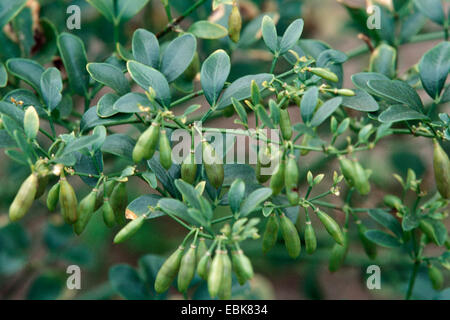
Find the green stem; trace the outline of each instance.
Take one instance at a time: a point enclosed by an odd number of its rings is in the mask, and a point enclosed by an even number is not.
[[[413,266],[413,270],[411,276],[409,280],[407,292],[405,298],[406,300],[410,300],[410,298],[411,298],[414,286],[418,271],[420,266],[420,262],[418,261],[416,261]]]

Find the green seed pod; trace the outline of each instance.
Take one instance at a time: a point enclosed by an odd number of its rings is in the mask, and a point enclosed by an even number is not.
[[[287,109],[281,109],[280,112],[280,118],[279,123],[282,136],[284,140],[290,140],[292,137],[293,132],[289,113]]]
[[[309,146],[309,142],[311,141],[312,137],[312,136],[305,133],[303,136],[303,138],[301,144],[302,147],[306,147]],[[310,150],[302,149],[300,153],[303,156],[305,156],[309,154]]]
[[[203,256],[208,252],[208,250],[205,239],[203,238],[199,238],[199,241],[197,249],[197,253],[196,255],[197,259],[196,263],[198,264]]]
[[[168,290],[175,278],[178,272],[183,254],[184,247],[180,246],[164,263],[159,270],[155,280],[154,288],[157,293],[162,293]]]
[[[120,181],[114,188],[110,198],[110,203],[115,215],[116,223],[120,225],[126,225],[126,220],[125,213],[128,203],[128,196],[126,188],[126,183]]]
[[[227,118],[229,118],[233,116],[235,112],[234,108],[232,105],[230,106],[225,107],[222,111],[222,115]]]
[[[52,212],[55,210],[58,203],[60,188],[60,184],[59,182],[54,185],[50,189],[47,196],[47,202],[46,200],[47,207],[50,212]]]
[[[233,7],[228,20],[228,33],[231,40],[236,43],[239,42],[241,29],[242,27],[242,20],[241,15],[239,9],[237,5],[233,5]]]
[[[270,187],[272,190],[274,196],[280,193],[282,190],[284,186],[286,162],[282,160],[278,165],[277,168],[270,181]]]
[[[332,249],[329,261],[329,268],[330,272],[334,272],[338,270],[342,265],[344,261],[348,251],[348,233],[344,231],[344,243],[343,245],[335,244]]]
[[[383,201],[385,205],[391,208],[399,210],[398,209],[402,207],[402,203],[401,199],[394,195],[386,195],[385,197],[384,195]]]
[[[145,219],[145,215],[141,215],[136,218],[135,219],[130,221],[118,232],[114,238],[113,242],[117,244],[125,241],[131,237],[133,235],[141,228],[144,223]]]
[[[252,265],[250,259],[244,254],[242,250],[240,250],[232,252],[232,262],[233,270],[234,270],[238,281],[241,285],[245,284],[245,282],[253,278],[254,273]]]
[[[108,180],[102,184],[98,191],[96,200],[95,211],[102,207],[104,201],[104,197],[109,198],[115,186],[116,182],[115,180]]]
[[[324,226],[327,231],[333,238],[337,243],[343,246],[344,244],[344,236],[337,222],[328,215],[322,211],[318,210],[317,209],[316,213],[318,217]]]
[[[144,131],[139,138],[133,150],[132,158],[135,163],[137,163],[144,159],[148,160],[152,158],[159,140],[160,128],[160,122],[154,121],[149,128]]]
[[[38,186],[35,198],[36,199],[40,198],[45,192],[46,188],[48,184],[49,179],[49,175],[47,174],[42,174],[44,175],[38,174]]]
[[[195,162],[195,154],[192,150],[190,154],[190,155],[185,158],[181,166],[181,178],[186,182],[190,184],[194,184],[197,174],[197,165]]]
[[[371,241],[366,237],[365,233],[367,229],[364,224],[360,223],[362,222],[360,221],[357,222],[358,231],[358,235],[359,237],[365,252],[368,257],[373,260],[376,258],[377,252],[377,247],[375,243]]]
[[[216,155],[214,148],[207,142],[204,140],[202,144],[203,148],[203,163],[207,177],[212,186],[217,189],[222,186],[224,178],[224,169],[223,165],[220,160]]]
[[[271,175],[266,175],[261,173],[261,169],[264,168],[269,168],[271,165],[271,154],[270,149],[267,145],[266,147],[260,149],[258,153],[256,168],[256,175],[257,179],[261,184],[266,182],[270,179]]]
[[[367,195],[370,191],[370,183],[368,178],[366,172],[359,162],[355,161],[354,162],[354,168],[355,176],[354,174],[355,180],[355,186],[357,191],[362,195]]]
[[[266,224],[265,231],[263,236],[262,245],[262,250],[265,255],[270,249],[272,249],[276,242],[278,237],[279,225],[278,218],[276,214],[272,213],[268,219]]]
[[[32,173],[22,184],[12,203],[9,208],[9,217],[11,221],[16,221],[20,219],[28,212],[32,205],[37,191],[38,183],[38,178],[36,173]]]
[[[78,206],[77,213],[78,211],[78,218],[74,225],[74,230],[77,235],[80,235],[84,230],[91,218],[94,212],[98,189],[93,189],[86,197],[81,200]]]
[[[77,200],[76,195],[72,187],[64,176],[61,176],[60,180],[60,184],[59,201],[62,215],[66,223],[70,224],[74,224],[77,219]]]
[[[351,97],[356,95],[354,91],[349,89],[339,89],[335,92],[339,95],[344,96]]]
[[[110,228],[114,226],[116,222],[115,219],[114,211],[110,203],[109,198],[105,198],[102,207],[102,213],[103,219],[105,224]]]
[[[287,190],[297,189],[298,185],[299,177],[299,171],[298,167],[297,162],[294,155],[292,154],[288,156],[285,173],[285,185]]]
[[[297,191],[292,190],[288,190],[286,193],[287,197],[288,200],[291,205],[297,205],[299,202],[299,196]]]
[[[338,76],[334,73],[327,69],[321,68],[310,68],[307,70],[323,79],[334,82],[339,82],[339,80]]]
[[[196,51],[192,60],[189,66],[188,67],[184,72],[182,76],[184,79],[185,80],[189,82],[193,80],[194,80],[200,69],[200,61],[198,53]]]
[[[438,142],[434,139],[434,149],[433,164],[436,184],[438,190],[442,197],[446,199],[450,199],[450,163],[449,159],[447,155]]]
[[[295,226],[292,222],[285,214],[281,214],[280,219],[280,226],[282,235],[285,242],[285,245],[289,255],[292,258],[296,258],[300,254],[301,248],[301,244],[299,236],[297,230]]]
[[[211,263],[211,256],[210,252],[206,252],[200,259],[197,266],[197,273],[202,279],[207,280]]]
[[[317,242],[315,232],[310,221],[308,221],[307,220],[304,234],[305,240],[305,245],[307,253],[310,254],[314,253],[317,247]]]
[[[220,250],[216,250],[216,253],[212,261],[210,271],[208,277],[208,289],[209,293],[212,298],[216,297],[219,292],[222,280],[223,272],[224,271],[222,255]]]
[[[439,241],[438,240],[435,232],[433,226],[428,220],[422,219],[419,223],[419,227],[423,233],[427,236],[428,239],[438,245]]]
[[[167,170],[169,170],[172,165],[172,151],[169,139],[168,138],[165,130],[161,130],[160,135],[159,143],[160,161],[161,165]]]
[[[344,157],[340,157],[342,158],[339,158],[340,168],[343,175],[349,186],[351,187],[355,186],[356,175],[354,166],[354,162]]]
[[[432,265],[431,264],[428,268],[428,275],[431,281],[432,285],[435,290],[441,290],[443,286],[444,280],[443,276],[440,270],[436,267]]]
[[[227,252],[228,251],[222,251],[221,255],[223,268],[223,272],[219,290],[218,295],[219,299],[223,300],[227,300],[231,298],[232,292],[232,263]]]
[[[182,258],[178,275],[178,290],[183,293],[186,292],[195,274],[196,268],[196,245],[191,245],[190,247]]]

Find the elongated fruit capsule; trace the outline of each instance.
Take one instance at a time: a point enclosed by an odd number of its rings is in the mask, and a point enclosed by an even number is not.
[[[444,281],[443,275],[442,274],[440,270],[436,267],[431,265],[428,269],[428,275],[432,283],[432,285],[435,290],[439,290],[442,289]]]
[[[312,226],[311,221],[307,221],[306,224],[304,236],[305,238],[305,245],[307,253],[310,254],[314,253],[317,247],[317,241],[314,229]]]
[[[210,271],[208,277],[208,289],[209,293],[212,298],[216,297],[219,291],[222,279],[223,273],[223,261],[222,257],[221,250],[216,250],[216,253],[212,261]]]
[[[125,213],[128,203],[128,197],[126,187],[126,183],[120,181],[114,188],[110,198],[110,203],[115,215],[116,223],[120,225],[126,225],[126,220]]]
[[[178,272],[183,254],[184,248],[183,246],[180,246],[164,263],[159,270],[155,280],[154,288],[157,293],[162,293],[168,290],[170,286],[174,280]]]
[[[186,182],[190,184],[194,184],[197,174],[197,165],[195,162],[195,154],[193,150],[192,150],[189,155],[185,158],[181,166],[181,178]]]
[[[95,211],[97,210],[103,205],[105,198],[109,198],[115,186],[116,182],[115,180],[109,180],[107,181],[101,185],[97,194],[96,204],[95,207]]]
[[[239,9],[237,5],[233,5],[228,21],[228,33],[231,40],[236,43],[238,42],[240,38],[240,34],[242,26],[242,20],[241,15]]]
[[[261,169],[265,168],[269,168],[271,165],[271,156],[270,149],[267,147],[263,148],[261,148],[258,153],[258,155],[256,167],[256,175],[258,182],[263,183],[267,182],[270,179],[271,175],[269,174],[262,174],[262,170]]]
[[[144,159],[151,159],[156,149],[157,144],[159,140],[160,128],[160,122],[154,121],[149,128],[144,131],[139,138],[133,150],[132,158],[135,163],[137,163]]]
[[[46,202],[48,210],[51,212],[52,212],[55,210],[58,203],[60,189],[60,185],[59,182],[55,184],[50,189],[48,193]]]
[[[172,151],[169,139],[168,138],[165,130],[161,130],[160,135],[159,143],[160,161],[161,165],[167,170],[172,166]]]
[[[94,212],[96,199],[98,190],[94,188],[86,197],[81,200],[78,206],[77,213],[78,211],[78,216],[77,220],[74,225],[74,230],[77,235],[80,235],[84,230],[92,216]]]
[[[181,292],[186,292],[195,274],[196,268],[196,245],[191,245],[190,247],[182,258],[178,275],[178,290]]]
[[[127,223],[116,235],[113,241],[117,244],[125,241],[131,237],[133,235],[141,228],[144,223],[145,219],[145,215],[141,215]]]
[[[419,227],[424,234],[426,235],[429,240],[435,242],[433,243],[437,244],[440,242],[438,240],[435,232],[433,226],[428,220],[422,219],[419,223]]]
[[[367,195],[370,191],[370,183],[365,170],[358,161],[354,161],[354,166],[353,164],[354,170],[355,186],[357,191],[362,195]]]
[[[223,165],[220,160],[216,155],[214,148],[207,142],[204,140],[202,144],[203,148],[203,164],[209,181],[213,187],[217,189],[222,186],[224,178],[224,169]]]
[[[339,80],[338,76],[334,73],[327,69],[321,68],[309,68],[308,71],[320,77],[320,78],[334,82],[339,82]]]
[[[278,165],[276,170],[270,181],[270,187],[272,190],[273,195],[275,195],[279,194],[282,190],[284,186],[285,173],[285,169],[286,165],[285,161],[281,160],[281,161]]]
[[[297,230],[295,226],[289,218],[283,214],[280,217],[280,226],[282,235],[285,242],[285,245],[289,255],[292,258],[296,258],[300,254],[301,248],[301,244],[299,236]]]
[[[297,162],[294,155],[292,154],[288,156],[285,172],[285,185],[287,190],[290,190],[298,188],[299,172]]]
[[[348,236],[347,232],[345,232],[344,239],[344,243],[343,245],[335,244],[332,249],[329,262],[329,268],[330,272],[334,272],[338,270],[342,265],[345,259],[348,249]]]
[[[105,224],[110,228],[114,226],[116,222],[115,219],[114,211],[110,203],[109,198],[105,198],[102,207],[102,213],[103,219]]]
[[[197,266],[197,273],[202,279],[207,280],[211,263],[211,254],[208,250],[200,259]]]
[[[342,232],[337,222],[328,215],[322,211],[318,210],[317,209],[316,213],[318,217],[324,226],[327,231],[339,245],[344,245],[344,237]]]
[[[399,210],[398,209],[402,206],[402,202],[400,198],[394,195],[386,195],[383,199],[384,204],[391,208]]]
[[[223,300],[230,299],[232,294],[232,263],[227,252],[228,251],[222,251],[221,255],[220,255],[222,259],[223,271],[222,277],[218,294],[219,299]]]
[[[208,252],[208,250],[205,239],[203,238],[199,238],[199,241],[197,249],[196,258],[196,263],[198,264],[203,256]]]
[[[242,285],[247,281],[253,278],[254,273],[252,265],[250,259],[244,254],[242,250],[240,250],[232,252],[232,263],[233,269],[235,272],[238,282]]]
[[[263,236],[262,245],[262,250],[265,255],[270,249],[272,249],[276,242],[278,237],[279,225],[278,219],[276,214],[272,213],[268,219],[266,224],[265,231]]]
[[[293,132],[289,113],[287,109],[280,109],[280,123],[279,123],[282,136],[284,140],[290,140],[292,137]]]
[[[61,176],[60,181],[60,186],[59,199],[61,210],[62,215],[66,223],[70,224],[74,224],[77,219],[77,200],[76,195],[72,187],[68,182],[64,176]]]
[[[290,204],[293,205],[297,205],[299,201],[299,196],[297,191],[291,190],[287,190],[286,192],[287,198]]]
[[[38,186],[35,198],[36,199],[40,198],[44,193],[46,189],[49,180],[49,176],[48,174],[44,174],[44,175],[39,174],[38,177]]]
[[[438,142],[434,139],[434,150],[433,163],[436,185],[437,183],[437,188],[442,197],[446,199],[450,199],[450,163],[449,159],[447,155]]]
[[[349,186],[351,187],[355,186],[355,179],[356,181],[355,175],[356,175],[354,166],[354,162],[344,157],[340,157],[342,158],[339,158],[340,168],[343,175]]]
[[[375,243],[371,241],[365,236],[365,231],[366,233],[367,229],[364,224],[361,223],[361,221],[357,221],[358,233],[358,235],[363,246],[363,248],[366,254],[369,258],[373,260],[376,258],[377,252],[377,248]]]
[[[37,191],[38,178],[36,173],[32,173],[22,184],[12,203],[9,208],[9,217],[11,221],[16,221],[22,218],[28,211],[31,207],[35,198],[35,195]]]

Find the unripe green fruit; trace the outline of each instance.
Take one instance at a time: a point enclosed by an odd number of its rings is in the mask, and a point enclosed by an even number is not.
[[[433,288],[436,290],[441,290],[443,286],[444,282],[444,279],[442,274],[440,270],[434,266],[431,265],[428,269],[428,275],[432,283]]]
[[[78,216],[77,220],[74,225],[74,230],[77,235],[80,235],[84,230],[91,218],[94,212],[96,199],[97,195],[97,190],[95,189],[89,193],[86,197],[81,200],[78,206],[77,213],[78,211]]]
[[[206,254],[201,257],[198,263],[197,268],[197,273],[202,279],[207,280],[211,263],[211,255],[208,251]]]
[[[159,143],[160,161],[161,165],[167,170],[172,166],[172,151],[169,139],[168,138],[165,130],[161,130],[160,135]]]
[[[262,245],[262,250],[265,255],[270,249],[272,249],[275,244],[277,240],[279,228],[279,224],[278,219],[275,213],[272,213],[269,217],[266,224],[265,231],[263,236]]]
[[[438,190],[442,197],[446,199],[450,199],[450,163],[449,159],[447,155],[438,142],[434,139],[434,150],[433,163],[435,179]]]
[[[282,235],[285,242],[285,245],[289,255],[292,258],[296,258],[300,254],[301,248],[301,244],[299,236],[297,230],[295,226],[289,218],[283,213],[280,217],[280,226]]]
[[[195,164],[195,156],[194,152],[191,152],[184,160],[181,166],[181,178],[186,182],[190,184],[194,184],[197,174],[197,164]]]
[[[354,168],[354,172],[355,186],[357,191],[362,195],[367,195],[370,191],[370,185],[366,172],[359,162],[355,161],[353,166]]]
[[[37,191],[38,183],[38,178],[36,173],[32,173],[22,184],[12,203],[9,208],[9,217],[11,221],[16,221],[20,219],[28,212],[32,205]]]
[[[375,243],[370,240],[366,237],[365,233],[367,229],[360,221],[358,222],[357,223],[358,231],[358,235],[363,246],[363,248],[366,254],[369,258],[373,260],[376,258],[377,252],[377,247]]]
[[[297,191],[289,190],[286,191],[287,198],[290,204],[293,205],[297,205],[299,202],[299,196]]]
[[[344,244],[344,236],[337,222],[328,215],[322,211],[318,210],[316,212],[318,217],[324,226],[327,231],[333,238],[337,243],[343,246]]]
[[[397,210],[402,206],[402,202],[400,198],[394,195],[385,195],[383,199],[384,204],[389,207]]]
[[[196,258],[197,256],[196,263],[198,264],[203,256],[208,252],[208,248],[207,248],[205,239],[200,237],[197,249]]]
[[[135,163],[137,163],[144,159],[148,160],[152,158],[156,149],[157,144],[159,140],[160,126],[159,122],[154,121],[149,128],[144,131],[139,138],[133,150],[132,158]]]
[[[428,220],[422,219],[419,223],[419,227],[424,234],[426,235],[428,239],[438,245],[439,242],[435,233],[433,226]]]
[[[141,215],[127,223],[116,235],[113,241],[113,242],[117,244],[125,241],[131,237],[133,235],[141,228],[144,223],[145,219],[145,215]]]
[[[260,149],[258,153],[256,168],[256,175],[257,179],[261,184],[266,182],[270,179],[271,175],[262,174],[261,171],[262,168],[269,168],[271,165],[271,155],[269,147],[265,147]]]
[[[35,198],[36,199],[40,198],[45,192],[46,188],[48,184],[49,179],[49,175],[48,174],[42,175],[38,174],[38,186]]]
[[[314,229],[312,226],[310,221],[307,221],[306,224],[304,236],[305,238],[305,243],[306,251],[309,255],[310,254],[314,253],[317,247],[317,241]]]
[[[208,277],[208,289],[209,293],[212,298],[216,297],[219,292],[222,280],[223,272],[224,271],[222,255],[220,250],[216,250],[216,253],[212,261],[211,266]]]
[[[233,5],[233,7],[228,20],[228,33],[231,40],[236,43],[239,42],[241,29],[242,27],[242,20],[241,15],[239,9],[237,5]]]
[[[59,197],[60,186],[59,182],[55,184],[54,184],[50,190],[49,191],[47,197],[47,202],[46,200],[47,207],[50,212],[52,212],[55,210],[58,203]]]
[[[235,112],[235,110],[233,106],[232,105],[227,107],[222,110],[222,113],[224,117],[229,118],[233,116]]]
[[[287,161],[285,172],[285,185],[287,190],[297,189],[298,185],[299,175],[299,171],[298,167],[297,162],[294,155],[291,154],[288,158]]]
[[[110,203],[112,208],[114,212],[116,223],[120,225],[126,225],[126,220],[125,213],[128,203],[128,196],[126,188],[126,183],[120,181],[114,188],[110,198]]]
[[[340,269],[344,261],[348,251],[348,234],[349,233],[345,232],[344,237],[344,243],[343,245],[335,244],[332,249],[329,262],[329,268],[330,272],[334,272]]]
[[[334,73],[327,69],[321,68],[310,68],[307,70],[323,79],[328,80],[334,82],[339,82],[339,80],[338,76]]]
[[[230,299],[232,294],[232,263],[227,252],[225,250],[221,253],[223,269],[223,273],[218,294],[219,299],[224,300]]]
[[[104,201],[104,197],[109,198],[115,186],[116,182],[115,180],[108,180],[102,184],[98,191],[97,196],[95,208],[95,211],[102,207]]]
[[[180,265],[181,260],[183,255],[184,247],[180,246],[163,264],[157,274],[155,281],[154,288],[157,293],[162,293],[168,290],[170,286],[174,280],[178,272]]]
[[[303,138],[301,144],[302,147],[305,147],[309,146],[309,142],[311,141],[312,137],[312,136],[305,133],[303,136]],[[300,153],[303,157],[304,156],[308,154],[309,154],[310,150],[302,149]]]
[[[196,245],[191,245],[190,247],[182,258],[178,275],[178,290],[181,292],[186,292],[195,274],[196,268]]]
[[[250,259],[244,254],[242,250],[240,250],[232,252],[232,265],[236,275],[238,281],[241,285],[245,284],[245,282],[253,278],[254,273],[252,265]]]
[[[272,193],[274,196],[280,193],[284,187],[285,171],[286,164],[283,160],[278,164],[277,168],[270,181],[270,188],[272,189]]]
[[[222,186],[224,178],[224,169],[223,165],[220,160],[216,155],[215,151],[211,145],[204,140],[202,144],[203,148],[203,163],[207,177],[212,186],[217,189]]]
[[[110,203],[109,198],[105,198],[102,207],[102,213],[103,219],[105,224],[110,228],[114,226],[116,222],[115,219],[114,211]]]
[[[356,175],[355,171],[354,162],[344,157],[339,158],[340,167],[341,171],[347,183],[350,187],[354,187],[356,182]]]
[[[77,219],[77,200],[76,195],[72,187],[63,175],[60,179],[60,184],[59,201],[61,209],[61,212],[65,222],[69,224],[74,224]]]
[[[289,113],[287,109],[281,109],[280,112],[280,121],[279,123],[282,136],[284,140],[290,140],[292,137],[293,131],[292,127]]]

